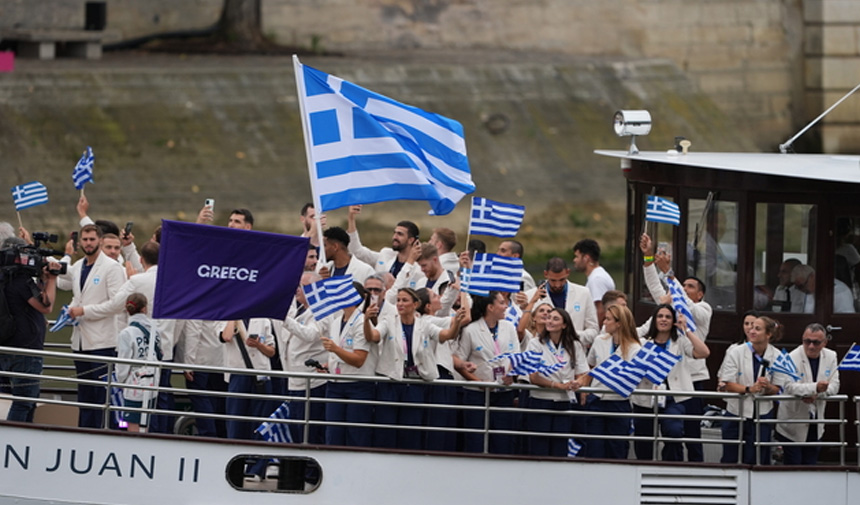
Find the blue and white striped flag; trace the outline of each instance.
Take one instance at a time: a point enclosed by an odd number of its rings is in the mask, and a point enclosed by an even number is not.
[[[111,387],[110,392],[110,402],[113,407],[123,407],[124,405],[123,389],[118,387]],[[125,422],[123,418],[123,410],[114,410],[113,415],[116,422],[117,426],[124,427]],[[111,382],[115,384],[119,383],[115,370],[111,377]]]
[[[33,181],[28,183],[12,187],[11,190],[13,196],[13,200],[17,211],[43,204],[48,203],[48,195],[46,187],[40,182]]]
[[[54,325],[49,329],[49,332],[56,332],[67,326],[77,326],[79,323],[79,321],[70,317],[69,313],[69,309],[68,305],[64,305],[58,315]]]
[[[470,222],[468,233],[472,235],[487,235],[506,238],[516,236],[523,220],[525,211],[525,206],[502,203],[479,197],[473,197]]]
[[[318,321],[342,309],[357,305],[363,301],[362,297],[354,287],[352,275],[327,278],[302,287],[314,318]]]
[[[569,438],[567,444],[568,452],[567,457],[576,457],[581,449],[582,449],[582,445],[573,438]]]
[[[845,355],[842,361],[838,366],[838,370],[856,371],[860,371],[860,344],[854,344]]]
[[[645,372],[644,377],[656,384],[660,384],[666,379],[673,368],[681,359],[681,356],[673,354],[649,341],[644,345],[633,359],[632,364]]]
[[[561,362],[558,362],[551,365],[548,365],[544,363],[541,364],[535,372],[540,373],[545,376],[548,376],[563,368],[568,363],[565,361]]]
[[[255,431],[260,434],[262,438],[268,442],[283,443],[292,443],[293,441],[289,429],[289,425],[285,423],[273,422],[263,422]],[[289,405],[289,401],[284,401],[269,417],[270,419],[281,420],[286,420],[290,418]]]
[[[680,217],[681,215],[679,206],[670,200],[649,194],[646,210],[646,221],[666,223],[674,225],[680,225]]]
[[[75,167],[72,176],[76,190],[81,190],[87,182],[94,183],[93,175],[94,155],[91,147],[89,145]]]
[[[441,215],[448,214],[462,197],[474,191],[462,125],[456,121],[401,103],[300,63],[294,55],[294,65],[314,191],[323,212],[351,205],[397,200],[425,200],[429,202],[432,214]]]
[[[507,375],[511,376],[524,375],[528,375],[539,370],[541,364],[542,352],[534,350],[530,350],[520,353],[504,353],[487,361],[494,362],[503,359],[508,359],[511,365],[511,369]]]
[[[514,303],[511,303],[508,308],[505,314],[505,320],[512,323],[516,327],[517,327],[523,314],[522,310]]]
[[[794,381],[799,381],[800,377],[796,366],[792,359],[785,349],[782,349],[782,351],[770,366],[771,370],[789,376]]]
[[[696,332],[697,326],[687,303],[687,298],[682,286],[678,282],[676,278],[672,277],[668,277],[665,279],[669,289],[669,293],[672,297],[672,303],[673,307],[677,313],[684,315],[686,321],[687,329],[692,332]]]
[[[520,291],[520,284],[522,280],[523,263],[520,258],[506,257],[488,253],[477,253],[468,277],[468,283],[461,281],[462,289],[469,293],[481,296],[487,296],[490,291],[510,292],[515,293]]]
[[[605,360],[596,367],[589,371],[590,375],[597,379],[604,385],[621,396],[626,398],[630,396],[642,380],[645,374],[644,370],[632,365],[616,354],[612,354]]]

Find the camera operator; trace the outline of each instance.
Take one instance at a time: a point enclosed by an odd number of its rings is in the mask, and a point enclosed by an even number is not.
[[[6,300],[15,323],[15,331],[11,338],[4,339],[3,345],[10,347],[43,350],[46,328],[45,315],[52,311],[56,292],[56,275],[59,265],[48,263],[43,267],[37,283],[31,276],[31,272],[21,267],[5,267],[0,275],[5,277],[4,287]],[[0,367],[3,371],[38,375],[42,373],[43,357],[8,354],[1,354],[0,359]],[[40,381],[36,378],[26,377],[22,378],[12,377],[10,381],[13,395],[17,397],[38,398],[40,393]],[[35,409],[35,402],[23,400],[14,400],[7,415],[8,421],[32,422]],[[16,237],[10,237],[3,241],[2,249],[27,245],[26,241]]]

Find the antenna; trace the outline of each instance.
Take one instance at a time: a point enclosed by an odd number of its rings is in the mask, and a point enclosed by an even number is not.
[[[804,133],[839,105],[846,99],[860,88],[860,84],[859,84],[841,98],[835,103],[810,123],[794,136],[786,142],[779,145],[779,149],[782,154],[788,153],[788,149],[792,146],[793,142]]]

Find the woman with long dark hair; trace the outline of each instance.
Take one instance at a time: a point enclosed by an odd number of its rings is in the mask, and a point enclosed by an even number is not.
[[[681,356],[681,360],[674,366],[665,380],[660,384],[655,384],[646,378],[640,383],[639,389],[658,389],[674,391],[694,391],[693,381],[686,360],[707,358],[710,352],[707,346],[692,332],[688,330],[683,316],[678,316],[670,304],[662,304],[655,309],[648,332],[643,338],[673,355]],[[634,396],[632,401],[634,413],[654,413],[654,402],[656,402],[659,413],[668,416],[684,415],[686,412],[684,402],[690,397],[676,396]],[[660,428],[663,437],[676,438],[684,438],[684,420],[668,417],[660,417]],[[680,443],[665,441],[661,459],[665,461],[683,461],[683,448]],[[634,418],[635,436],[653,436],[655,418]],[[641,441],[633,443],[637,459],[648,460],[653,459],[653,443],[649,441]]]
[[[530,382],[542,389],[529,391],[528,409],[563,411],[580,410],[579,406],[571,400],[575,398],[574,386],[575,380],[588,372],[587,357],[575,331],[569,314],[562,308],[554,308],[547,314],[543,331],[535,338],[530,340],[528,350],[541,352],[543,365],[551,365],[564,364],[561,368],[547,375],[540,373],[530,374]],[[555,433],[583,433],[585,423],[582,417],[536,413],[529,413],[526,417],[526,430],[533,431]],[[563,457],[567,455],[568,438],[532,436],[528,439],[527,454]]]

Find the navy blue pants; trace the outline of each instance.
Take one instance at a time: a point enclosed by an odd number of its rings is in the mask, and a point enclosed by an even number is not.
[[[631,432],[631,417],[607,417],[594,415],[587,418],[586,427],[587,433],[591,435],[601,435],[628,436]],[[596,458],[627,459],[629,451],[629,442],[624,440],[590,439],[585,447],[587,457]],[[594,412],[619,413],[628,413],[632,411],[630,402],[626,400],[616,401],[605,401],[600,399],[595,395],[589,395],[587,402],[587,410]]]
[[[43,367],[43,358],[35,356],[13,355],[0,355],[0,367],[3,371],[41,375]],[[11,395],[38,399],[40,392],[40,381],[39,377],[25,378],[9,377]],[[23,400],[14,400],[10,406],[7,416],[8,421],[32,422],[36,403]]]
[[[310,425],[308,432],[307,444],[316,444],[321,445],[326,443],[325,435],[326,429],[325,425]],[[307,401],[294,399],[290,401],[290,418],[296,420],[304,421],[305,417]],[[316,421],[325,421],[326,404],[323,402],[310,402],[310,412],[309,419]],[[290,432],[294,443],[304,443],[304,426],[300,424],[290,424]],[[327,383],[310,389],[310,397],[315,398],[326,398]],[[306,397],[306,390],[289,390],[288,395],[292,397]]]
[[[528,412],[525,417],[525,429],[530,431],[561,434],[566,433],[584,433],[585,423],[584,418],[579,416],[559,415]],[[564,457],[568,456],[568,438],[532,436],[527,438],[526,449],[528,455]],[[579,410],[579,406],[568,401],[553,401],[529,397],[527,405],[529,409],[551,410],[562,411]]]
[[[704,462],[703,444],[700,442],[689,442],[684,444],[687,450],[687,459],[691,462]],[[695,397],[687,400],[683,403],[687,415],[704,415],[704,402],[702,397]],[[701,439],[701,420],[685,420],[683,429],[686,438],[697,438]],[[699,391],[705,390],[706,380],[693,382],[694,390]]]
[[[514,454],[514,437],[510,435],[490,435],[489,440],[489,452],[495,454]],[[515,414],[507,412],[492,412],[490,416],[490,430],[514,430]],[[516,391],[510,390],[490,393],[490,405],[496,407],[513,407]],[[463,411],[464,428],[484,429],[484,412],[480,410]],[[465,434],[464,439],[465,452],[484,452],[484,434]],[[484,405],[484,391],[464,390],[463,405]]]
[[[381,424],[407,426],[423,426],[425,422],[425,409],[421,407],[415,407],[408,404],[426,403],[427,392],[428,386],[421,384],[407,384],[391,382],[379,382],[376,388],[376,399],[381,402],[399,402],[399,406],[376,405],[375,410],[375,424]],[[402,430],[387,428],[375,428],[374,433],[374,446],[382,448],[392,448],[420,450],[424,448],[423,440],[426,432],[422,430]]]
[[[175,420],[175,416],[163,415],[152,415],[149,425],[149,431],[153,433],[172,433]],[[174,394],[170,392],[160,391],[157,398],[157,408],[161,410],[174,410],[175,406]],[[172,374],[172,370],[167,368],[162,368],[159,381],[159,387],[168,388],[172,387],[171,380]]]
[[[453,406],[457,405],[457,395],[458,387],[441,385],[438,381],[428,387],[427,403]],[[452,432],[428,431],[425,444],[426,448],[430,450],[447,451],[457,451],[457,434]],[[426,418],[426,426],[456,428],[458,411],[449,407],[444,409],[427,409]],[[454,377],[445,369],[439,366],[439,380],[450,380]]]
[[[684,438],[686,423],[681,419],[659,418],[660,432],[663,437],[678,438]],[[683,461],[683,448],[681,443],[666,441],[663,446],[662,461]],[[636,436],[653,436],[656,419],[652,418],[634,418],[634,428]],[[653,441],[638,441],[634,443],[634,448],[637,459],[642,460],[653,460]],[[676,403],[672,397],[666,397],[666,407],[659,409],[660,414],[671,415],[685,415],[685,406],[686,402]],[[633,405],[633,413],[640,413],[653,414],[653,409]]]
[[[104,363],[85,361],[75,361],[76,375],[81,379],[105,381],[107,372],[107,368]],[[106,398],[106,387],[78,384],[77,402],[95,404],[104,406]],[[104,412],[100,409],[80,408],[78,427],[99,428],[104,427]],[[84,351],[75,351],[75,353],[83,355],[117,357],[115,348],[100,349]]]
[[[820,446],[816,445],[810,445],[806,446],[783,446],[783,465],[817,465],[820,450]],[[806,442],[813,443],[817,443],[819,440],[817,433],[817,425],[810,423],[807,433]],[[775,436],[778,441],[787,442],[791,441],[777,432]]]
[[[205,391],[226,391],[227,387],[223,374],[198,371],[193,371],[193,381],[186,380],[187,389]],[[225,399],[219,396],[189,395],[193,411],[205,414],[222,414],[226,413]],[[210,437],[226,437],[226,428],[224,421],[200,417],[195,419],[198,435]]]
[[[743,454],[742,463],[751,465],[756,464],[754,419],[745,419],[743,423]],[[722,440],[738,440],[740,419],[733,414],[727,413],[722,423]],[[738,446],[734,444],[724,444],[721,463],[738,463]],[[759,442],[771,442],[772,424],[759,424]],[[766,447],[760,447],[760,460],[762,465],[770,465],[771,447]],[[774,419],[774,411],[759,416],[762,419]]]
[[[369,426],[373,419],[373,405],[363,404],[326,403],[326,421],[339,422],[361,423],[368,427],[354,427],[326,426],[326,443],[330,445],[370,447],[372,442],[372,430]],[[373,400],[375,392],[374,383],[370,382],[329,382],[326,389],[326,397],[330,399]]]
[[[268,417],[277,407],[277,401],[273,401],[245,398],[227,397],[226,402],[226,415],[236,416]],[[260,394],[271,394],[271,381],[263,381],[259,383],[255,375],[245,375],[231,374],[228,386],[228,392],[235,393]],[[253,433],[261,423],[257,421],[228,420],[226,424],[228,438],[235,439],[261,439]]]

